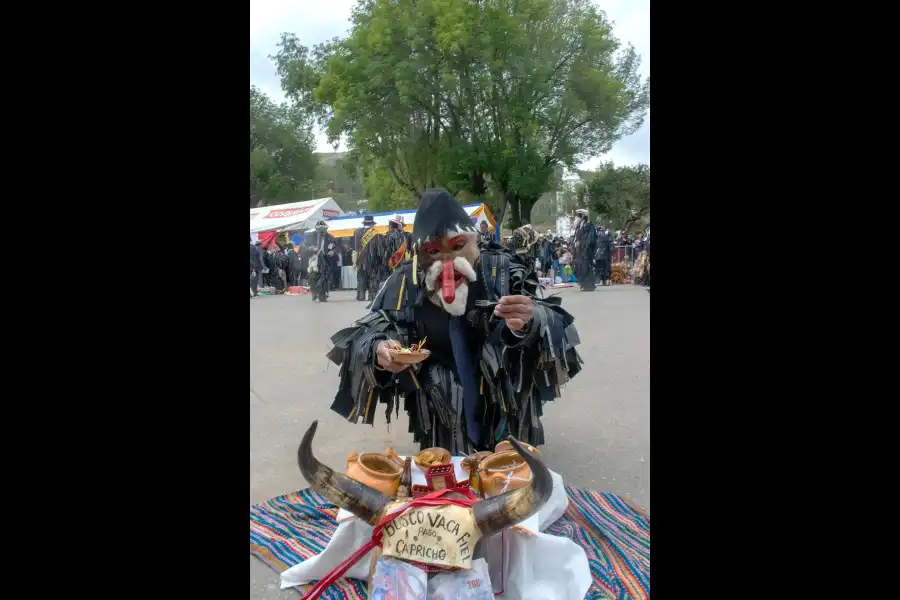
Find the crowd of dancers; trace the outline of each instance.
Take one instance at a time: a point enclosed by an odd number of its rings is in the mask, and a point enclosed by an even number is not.
[[[650,288],[650,270],[649,265],[650,243],[649,230],[644,236],[627,236],[622,232],[616,232],[614,241],[609,230],[600,225],[591,223],[587,209],[577,209],[575,213],[573,235],[567,239],[547,231],[546,235],[538,235],[531,225],[525,225],[515,230],[505,241],[506,246],[519,254],[525,254],[535,265],[536,270],[556,281],[565,271],[565,267],[570,266],[581,291],[595,291],[597,285],[605,286],[612,285],[613,263],[629,261],[635,269],[637,282]]]
[[[268,289],[271,294],[283,294],[292,286],[306,286],[315,287],[313,301],[327,301],[330,290],[340,286],[340,270],[342,265],[350,263],[350,253],[345,244],[328,233],[328,227],[326,221],[319,221],[313,230],[308,231],[298,245],[288,242],[282,245],[272,240],[265,246],[259,241],[250,240],[250,298],[258,296],[260,285]]]
[[[357,301],[371,301],[392,272],[410,258],[412,243],[403,215],[395,214],[390,218],[387,231],[380,231],[372,216],[365,216],[361,227],[356,229],[352,238],[340,240],[331,235],[326,221],[319,221],[313,230],[308,231],[297,248],[290,242],[281,247],[273,241],[267,249],[258,242],[250,242],[250,296],[257,296],[259,284],[272,288],[274,294],[284,293],[290,286],[307,285],[314,302],[326,302],[332,289],[341,287],[341,267],[353,265],[356,271]],[[591,223],[587,209],[577,209],[575,214],[573,235],[567,239],[548,231],[541,236],[529,223],[518,228],[499,245],[487,222],[482,220],[479,226],[479,244],[503,246],[527,259],[540,276],[546,276],[552,281],[560,282],[569,265],[582,292],[594,291],[598,285],[611,286],[613,264],[627,258],[634,268],[636,282],[650,288],[650,233],[633,237],[617,231],[612,237],[609,230],[600,225]]]

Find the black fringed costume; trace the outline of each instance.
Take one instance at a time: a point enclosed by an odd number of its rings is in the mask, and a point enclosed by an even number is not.
[[[388,251],[387,235],[377,232],[373,227],[363,240],[363,247],[357,258],[358,272],[365,274],[367,288],[370,299],[374,299],[378,290],[387,278],[386,260]]]
[[[575,348],[580,343],[573,317],[562,308],[559,298],[537,299],[539,286],[531,264],[497,245],[482,245],[474,267],[478,279],[469,283],[465,314],[455,318],[428,297],[423,266],[414,260],[397,267],[372,304],[372,312],[331,337],[334,347],[327,356],[340,367],[340,386],[331,408],[349,420],[373,425],[378,404],[385,405],[388,424],[393,412],[399,412],[401,400],[410,420],[410,430],[421,449],[434,446],[446,448],[454,455],[468,454],[476,450],[491,449],[508,434],[537,447],[545,442],[541,420],[543,404],[561,396],[560,388],[581,370],[581,361]],[[417,250],[432,232],[450,230],[475,232],[469,219],[456,200],[444,191],[428,190],[417,215],[413,237]],[[376,349],[381,340],[392,339],[407,347],[426,338],[431,354],[427,360],[397,374],[376,368]],[[476,307],[475,300],[497,301],[501,296],[524,294],[533,299],[532,319],[523,331],[512,333],[504,320],[493,315],[493,307]],[[476,386],[475,402],[465,396],[451,342],[451,319],[463,319]],[[477,421],[477,439],[471,439],[472,423]],[[475,406],[468,415],[465,406]]]
[[[537,237],[534,231],[527,227],[522,227],[513,231],[509,245],[509,249],[519,255],[523,255],[533,259],[534,258],[532,250]]]
[[[398,228],[391,228],[387,233],[386,263],[387,268],[385,280],[402,262],[409,258],[412,247],[412,240],[410,234],[402,229]]]
[[[611,261],[612,255],[611,240],[609,235],[603,231],[598,230],[597,235],[596,250],[594,255],[595,263],[595,269],[599,280],[600,280],[604,286],[611,277]]]
[[[576,246],[574,260],[574,272],[578,283],[582,291],[594,291],[596,286],[594,271],[594,256],[596,252],[597,240],[597,231],[593,224],[585,218],[577,226],[574,236]]]
[[[378,238],[383,238],[372,225],[355,231],[355,247],[357,254],[356,262],[357,278],[357,300],[364,301],[368,298],[369,302],[374,299],[381,281],[380,254]]]
[[[304,250],[309,259],[309,281],[313,301],[327,301],[330,280],[334,259],[336,241],[334,237],[326,232],[310,231],[306,234],[303,244]]]

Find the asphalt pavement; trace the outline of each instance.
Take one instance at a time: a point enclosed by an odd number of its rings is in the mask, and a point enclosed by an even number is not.
[[[315,418],[320,422],[314,450],[319,459],[342,472],[349,452],[379,451],[391,446],[400,455],[416,453],[403,411],[387,430],[382,406],[373,426],[351,424],[329,409],[338,385],[338,369],[325,358],[331,335],[365,313],[365,303],[355,301],[355,291],[336,291],[326,304],[313,303],[310,296],[261,296],[250,301],[250,504],[254,504],[284,493],[307,487],[296,465],[296,451],[303,433]],[[547,443],[540,449],[548,467],[561,474],[567,485],[622,494],[650,511],[650,295],[641,286],[619,285],[584,293],[573,287],[559,290],[565,308],[575,316],[582,343],[578,349],[584,361],[584,370],[564,388],[562,398],[545,406],[543,421]],[[278,576],[254,557],[250,556],[250,599],[299,598],[295,590],[278,590]]]

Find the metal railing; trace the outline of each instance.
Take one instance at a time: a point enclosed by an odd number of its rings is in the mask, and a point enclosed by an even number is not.
[[[613,245],[612,250],[612,263],[629,262],[633,265],[635,261],[641,253],[635,249],[633,245]]]

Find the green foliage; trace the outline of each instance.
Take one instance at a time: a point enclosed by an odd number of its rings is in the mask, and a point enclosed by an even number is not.
[[[255,87],[250,86],[250,207],[294,201],[305,198],[312,190],[317,161],[313,155],[314,139],[302,113],[292,107],[277,105]]]
[[[285,91],[304,111],[326,125],[331,142],[343,138],[363,163],[367,187],[388,203],[401,201],[387,183],[389,179],[412,197],[419,197],[425,188],[438,186],[488,200],[496,216],[502,220],[509,205],[512,226],[527,222],[537,198],[553,188],[557,166],[574,164],[609,150],[618,139],[635,131],[643,121],[649,101],[649,82],[638,78],[639,58],[632,47],[621,48],[605,15],[588,0],[482,0],[474,3],[455,0],[361,0],[354,11],[349,37],[318,46],[311,52],[297,43],[295,36],[284,34],[275,58]]]
[[[593,213],[599,216],[614,229],[628,230],[630,226],[649,218],[650,212],[650,167],[646,165],[616,167],[611,162],[603,165],[589,177],[586,183],[587,201]]]
[[[417,208],[417,200],[414,195],[404,188],[384,169],[371,169],[364,178],[365,189],[368,200],[368,211],[373,213],[395,211],[405,209]]]
[[[314,183],[315,197],[331,196],[345,211],[365,209],[359,204],[365,197],[362,174],[357,162],[347,153],[316,153],[319,162]]]

